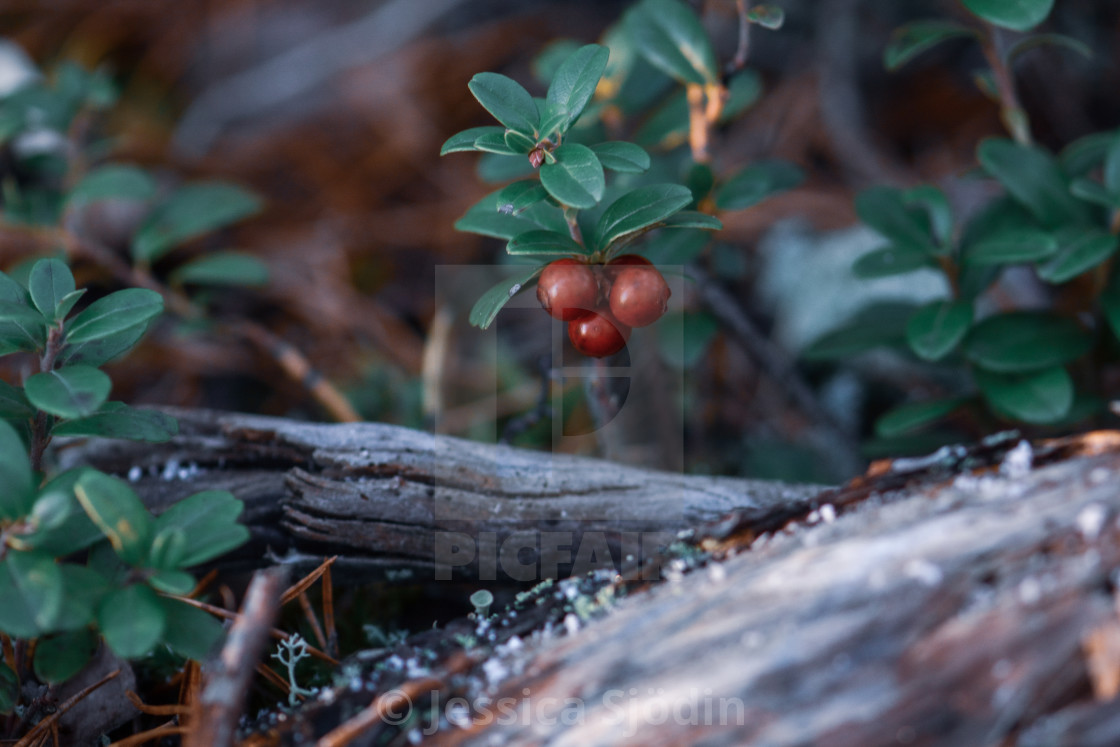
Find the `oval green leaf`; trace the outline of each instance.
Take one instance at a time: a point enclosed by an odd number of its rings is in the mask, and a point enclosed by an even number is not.
[[[625,24],[641,55],[652,65],[671,77],[685,83],[704,84],[716,84],[719,80],[719,69],[715,53],[707,33],[694,11],[677,0],[644,0],[627,14]]]
[[[548,90],[546,100],[554,107],[567,113],[565,130],[578,118],[594,95],[595,90],[608,62],[609,51],[607,47],[595,44],[589,44],[578,49],[566,58],[556,71]]]
[[[1106,188],[1103,184],[1086,177],[1079,177],[1072,180],[1070,184],[1070,193],[1076,197],[1091,203],[1110,209],[1120,208],[1120,194],[1115,194]]]
[[[135,409],[120,403],[105,403],[114,405],[113,409],[103,408],[99,411],[88,416],[59,423],[50,432],[55,436],[99,436],[109,438],[119,438],[152,443],[168,442],[179,431],[176,419],[164,413],[152,410]]]
[[[992,24],[1016,31],[1028,31],[1042,22],[1049,15],[1055,0],[961,0],[965,7],[978,17]]]
[[[31,639],[54,628],[62,608],[64,588],[62,575],[54,558],[48,555],[31,552],[10,551],[0,565],[0,599],[4,600],[0,607],[0,631],[16,638]]]
[[[75,493],[85,512],[107,537],[118,556],[129,565],[140,566],[147,557],[152,533],[152,516],[129,486],[119,479],[97,471],[90,471],[82,476],[75,486]]]
[[[715,231],[722,230],[723,226],[722,222],[714,216],[696,210],[682,210],[667,217],[655,225],[659,228],[673,228],[696,229]]]
[[[539,120],[539,113],[533,97],[517,82],[506,76],[496,73],[484,72],[475,75],[467,85],[472,94],[486,110],[508,129],[514,130],[534,138]]]
[[[236,521],[244,509],[244,504],[227,491],[211,490],[194,494],[178,502],[158,517],[155,526],[160,533],[170,530],[184,533],[185,541],[183,552],[176,554],[174,567],[187,568],[212,560],[242,545],[249,537],[248,529]]]
[[[67,323],[65,339],[68,345],[96,340],[145,324],[163,311],[163,300],[160,294],[150,290],[138,288],[128,288],[116,292],[97,300]]]
[[[887,187],[872,187],[858,194],[855,200],[856,212],[862,221],[897,246],[908,247],[933,255],[937,253],[938,249],[932,237],[932,227],[929,214],[919,207],[906,204],[903,191]]]
[[[971,325],[973,317],[973,305],[967,301],[957,300],[955,301],[936,301],[921,307],[908,321],[906,331],[906,339],[911,348],[920,358],[930,361],[940,360],[957,346],[966,335]]]
[[[585,209],[595,207],[602,198],[605,190],[605,177],[602,165],[591,149],[584,145],[569,143],[559,147],[553,153],[557,162],[543,164],[539,170],[541,183],[556,200],[565,205]]]
[[[176,283],[218,286],[248,286],[257,287],[267,285],[269,278],[268,266],[258,258],[248,253],[232,251],[214,252],[200,257],[177,268],[171,275],[171,279]]]
[[[621,173],[642,173],[648,170],[651,162],[649,154],[641,147],[633,143],[622,141],[608,141],[591,146],[592,150],[599,159],[604,168]]]
[[[181,656],[198,661],[205,659],[216,647],[224,635],[221,623],[209,614],[188,604],[169,598],[164,597],[159,599],[165,610],[166,624],[163,634],[163,641]]]
[[[487,329],[503,306],[527,284],[543,271],[545,265],[541,265],[516,274],[497,283],[480,298],[472,308],[469,317],[470,324],[481,329]]]
[[[65,263],[57,259],[50,258],[37,261],[32,267],[28,280],[30,295],[35,307],[49,320],[57,319],[56,311],[64,298],[75,291],[75,283],[72,273]]]
[[[143,170],[135,166],[116,164],[110,164],[90,170],[68,195],[66,200],[70,204],[84,203],[110,199],[137,201],[145,201],[151,199],[156,193],[155,181]]]
[[[976,31],[960,24],[939,20],[920,20],[905,25],[894,30],[884,52],[884,64],[887,69],[893,71],[920,54],[948,39],[979,36]]]
[[[185,185],[177,190],[149,216],[133,238],[131,250],[134,260],[151,263],[182,243],[240,221],[261,211],[264,204],[256,195],[235,184],[220,182],[205,182]]]
[[[1050,234],[1037,229],[1011,229],[997,232],[979,240],[969,246],[964,258],[969,263],[980,265],[1009,264],[1044,260],[1054,255],[1059,249],[1058,241]]]
[[[677,184],[657,184],[637,188],[618,198],[603,212],[596,226],[596,246],[601,250],[606,250],[613,244],[629,235],[665,220],[688,205],[693,199],[691,191],[685,186]]]
[[[0,379],[0,419],[20,420],[32,417],[35,413],[23,393],[22,389],[11,385]]]
[[[969,360],[990,371],[1001,373],[1018,373],[1039,370],[1061,365],[1076,359],[1088,351],[1092,343],[1091,335],[1072,319],[1047,312],[1031,311],[1016,311],[991,316],[974,325],[965,341],[965,353]]]
[[[107,399],[111,386],[111,380],[108,375],[96,368],[84,365],[75,365],[33,375],[25,382],[25,395],[34,406],[52,415],[67,419],[80,418],[94,413]]]
[[[880,438],[891,438],[918,430],[939,420],[968,402],[968,397],[951,398],[909,403],[896,407],[879,418],[875,423],[875,434]]]
[[[801,352],[805,360],[836,360],[884,346],[896,346],[905,344],[906,323],[915,311],[915,305],[890,301],[869,305],[837,328],[819,337]]]
[[[0,486],[4,486],[0,493],[0,519],[15,520],[25,518],[32,508],[34,484],[27,449],[15,429],[6,420],[0,420]]]
[[[502,135],[506,129],[493,125],[470,128],[453,135],[441,146],[440,155],[445,155],[450,153],[476,151],[475,141],[484,135]]]
[[[783,9],[777,6],[771,5],[758,5],[749,9],[746,19],[750,22],[771,30],[777,30],[781,28],[784,23],[785,17]]]
[[[1079,228],[1076,227],[1056,233],[1060,248],[1055,256],[1037,269],[1038,276],[1050,283],[1064,283],[1101,264],[1114,254],[1120,244],[1120,237],[1103,230],[1095,228]]]
[[[1045,229],[1053,229],[1066,224],[1087,222],[1088,215],[1083,205],[1070,194],[1070,184],[1052,155],[1037,147],[1019,144],[1003,138],[987,138],[978,146],[978,158],[984,169],[1001,183],[1010,195],[1029,210]]]
[[[978,369],[974,371],[974,377],[982,393],[994,411],[1014,419],[1033,424],[1045,424],[1057,422],[1066,417],[1074,401],[1074,385],[1068,372],[1063,367],[1053,367],[1026,374],[1015,374],[997,373]]]
[[[677,368],[686,369],[694,365],[701,357],[720,329],[717,320],[706,312],[690,313],[674,312],[665,315],[657,325],[659,351],[663,360]]]
[[[40,638],[35,647],[33,668],[38,680],[52,684],[58,684],[66,681],[79,672],[90,660],[99,642],[96,634],[88,628],[80,629]]]
[[[865,279],[885,277],[909,273],[921,269],[936,266],[929,254],[921,250],[906,246],[889,246],[870,251],[862,255],[853,263],[852,272],[856,277]]]
[[[146,584],[133,584],[109,593],[102,602],[97,613],[98,627],[106,642],[117,655],[123,658],[138,658],[148,653],[161,639],[166,628],[167,616],[164,608],[155,592]]]
[[[716,206],[723,210],[741,210],[752,206],[776,194],[799,186],[804,181],[804,173],[800,168],[786,161],[774,160],[763,160],[752,164],[734,175],[717,191]]]
[[[534,230],[516,236],[508,242],[506,249],[509,254],[519,256],[556,256],[589,255],[590,250],[576,242],[570,236],[556,232],[544,230]]]
[[[100,366],[109,361],[122,355],[132,348],[143,337],[148,324],[140,324],[107,336],[74,344],[67,344],[63,349],[59,357],[60,363],[71,365],[80,363],[92,366]]]

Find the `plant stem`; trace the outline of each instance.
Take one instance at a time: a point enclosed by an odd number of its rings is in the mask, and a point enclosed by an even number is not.
[[[1000,101],[1000,117],[1004,125],[1017,143],[1028,146],[1032,141],[1028,118],[1019,101],[1015,87],[1012,73],[1001,53],[998,28],[988,24],[988,37],[981,44],[982,51],[991,68]]]
[[[45,412],[38,410],[31,424],[30,457],[32,470],[37,473],[42,472],[42,462],[45,451],[51,440],[49,432],[52,418]],[[44,373],[53,370],[58,355],[61,350],[61,345],[63,334],[63,328],[61,324],[54,324],[49,330],[45,347],[39,362],[39,370]]]
[[[736,5],[739,21],[739,32],[737,49],[733,59],[727,66],[725,72],[729,75],[742,69],[745,65],[749,54],[750,32],[751,23],[748,18],[748,12],[746,0],[736,0]]]
[[[563,215],[567,224],[571,238],[581,246],[586,246],[583,238],[581,229],[578,223],[578,210],[565,205],[563,208]]]

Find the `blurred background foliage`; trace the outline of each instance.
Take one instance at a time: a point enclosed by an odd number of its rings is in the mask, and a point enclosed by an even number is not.
[[[570,0],[325,0],[313,3],[288,0],[158,3],[147,0],[0,0],[0,31],[15,44],[0,55],[0,83],[24,53],[48,74],[67,61],[110,74],[120,98],[100,123],[116,161],[136,163],[179,180],[221,179],[244,185],[264,199],[264,211],[181,252],[237,247],[268,264],[269,283],[221,295],[212,308],[214,318],[250,319],[293,347],[346,394],[363,418],[428,428],[438,400],[440,430],[489,439],[536,407],[541,392],[540,327],[512,325],[512,340],[495,359],[477,355],[477,332],[436,302],[436,267],[495,263],[504,242],[455,232],[454,221],[493,187],[478,179],[473,158],[438,158],[440,144],[454,132],[489,121],[466,87],[472,74],[488,69],[530,84],[538,53],[556,39],[595,42],[631,3]],[[760,159],[785,158],[806,171],[806,183],[757,207],[724,215],[719,246],[700,260],[708,282],[720,284],[789,362],[808,341],[866,302],[849,266],[877,240],[856,218],[852,198],[866,186],[934,184],[944,189],[959,216],[974,213],[992,193],[993,184],[970,177],[979,139],[1003,133],[997,109],[971,82],[983,60],[973,44],[947,42],[892,74],[883,69],[882,52],[893,29],[914,18],[964,16],[950,0],[786,0],[783,29],[753,35],[748,67],[759,73],[763,94],[745,114],[721,129],[712,145],[714,163],[731,170]],[[927,450],[945,439],[983,436],[968,423],[908,441],[873,442],[871,423],[894,404],[946,385],[910,360],[871,355],[849,364],[798,364],[815,400],[809,408],[736,335],[705,321],[703,346],[684,343],[682,360],[641,363],[683,369],[683,422],[659,425],[684,432],[683,466],[690,471],[824,481],[844,479],[869,455]],[[164,320],[131,357],[113,365],[114,399],[327,419],[328,413],[265,349],[233,336],[192,333],[191,322]],[[1120,123],[1120,5],[1090,0],[1059,0],[1046,28],[1080,39],[1095,52],[1091,61],[1063,49],[1040,49],[1024,57],[1016,78],[1038,142],[1052,149]],[[737,23],[733,0],[694,1],[725,60],[735,51]],[[935,291],[907,276],[866,286],[883,302],[922,301]],[[18,233],[0,232],[0,268],[11,269],[40,249]],[[78,284],[117,288],[100,267],[77,261]],[[548,433],[517,427],[515,443],[546,445]],[[703,285],[688,284],[683,306],[703,309]],[[1012,281],[1002,290],[1014,297],[1036,291],[1029,281]],[[629,461],[658,465],[657,454],[621,451]],[[572,389],[570,417],[586,419]],[[111,235],[113,215],[100,228]]]

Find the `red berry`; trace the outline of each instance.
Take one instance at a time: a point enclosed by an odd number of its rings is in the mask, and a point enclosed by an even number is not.
[[[651,265],[634,264],[623,268],[614,277],[609,296],[610,309],[616,318],[622,323],[631,327],[641,327],[653,323],[665,313],[671,292],[661,273]]]
[[[568,327],[569,338],[576,350],[587,356],[601,358],[617,352],[623,348],[631,329],[615,320],[607,308],[598,308],[589,315],[569,322]]]
[[[544,309],[554,318],[566,321],[577,319],[590,313],[597,303],[599,291],[598,283],[594,273],[588,265],[571,258],[564,258],[550,263],[541,274],[537,289],[537,297]]]

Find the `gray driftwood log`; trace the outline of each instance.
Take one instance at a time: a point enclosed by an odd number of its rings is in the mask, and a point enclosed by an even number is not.
[[[122,441],[74,442],[61,450],[64,464],[83,462],[130,479],[141,498],[156,512],[190,494],[205,489],[228,489],[247,504],[244,518],[257,540],[242,555],[264,561],[267,556],[316,565],[323,555],[341,555],[337,568],[376,577],[446,580],[452,578],[529,582],[611,564],[619,568],[628,556],[651,556],[679,535],[738,509],[775,522],[806,511],[820,487],[648,471],[599,460],[476,443],[383,424],[321,425],[284,419],[190,410],[167,410],[179,418],[181,434],[169,443],[153,445]]]

